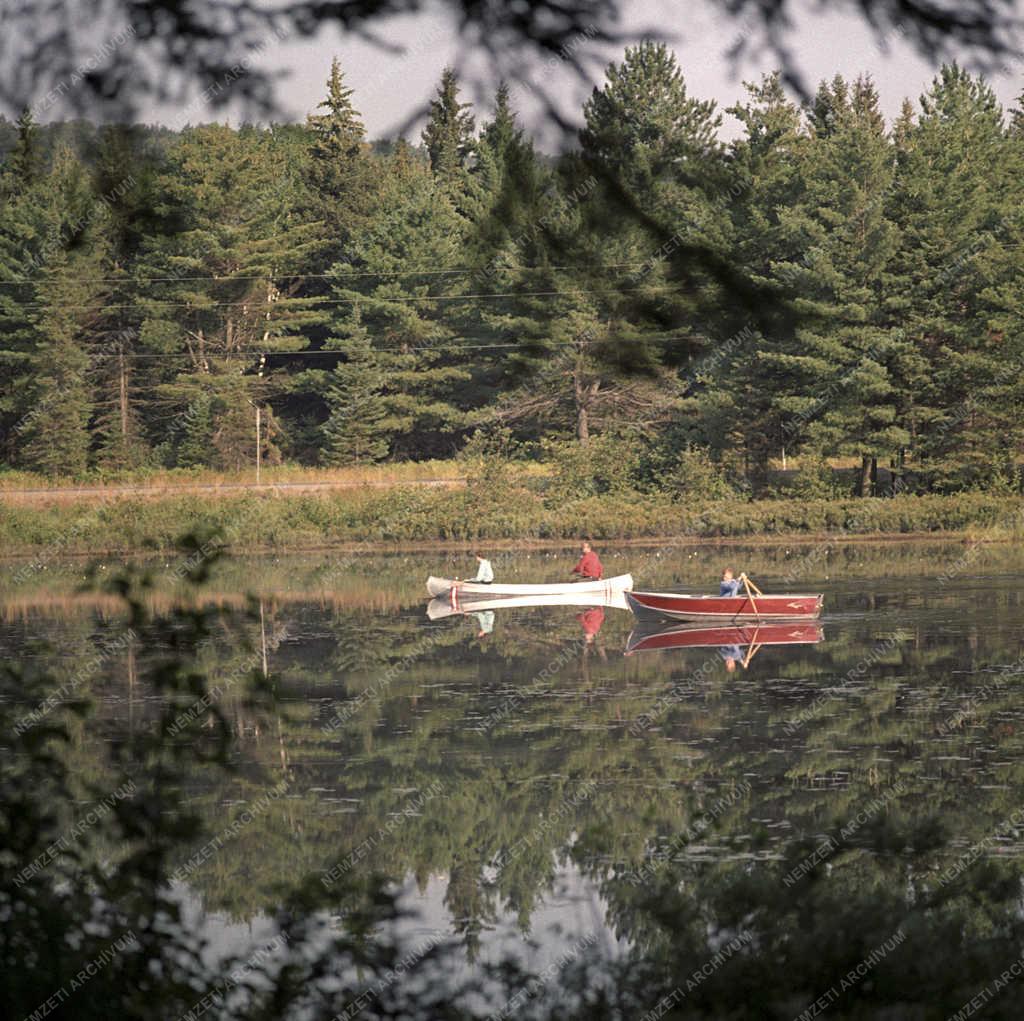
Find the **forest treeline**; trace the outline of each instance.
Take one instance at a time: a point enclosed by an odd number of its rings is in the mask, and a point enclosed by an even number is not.
[[[827,463],[855,458],[859,493],[874,493],[879,463],[907,490],[1016,489],[1022,436],[1024,112],[1003,110],[985,81],[955,65],[943,66],[924,95],[887,125],[870,79],[824,81],[804,108],[787,98],[779,73],[746,85],[744,98],[728,110],[742,126],[736,140],[723,142],[718,108],[689,94],[673,53],[660,43],[629,48],[587,101],[577,149],[555,158],[539,153],[519,124],[510,91],[502,85],[483,120],[461,99],[454,71],[444,71],[418,146],[400,140],[369,143],[337,62],[322,100],[303,125],[158,127],[0,122],[0,464],[57,476],[165,467],[241,468],[255,463],[257,407],[262,463],[341,464],[447,457],[466,451],[516,459],[568,459],[583,473],[598,464],[630,486],[695,487],[707,495],[766,491],[781,460],[798,457],[805,494],[823,495],[833,483]]]

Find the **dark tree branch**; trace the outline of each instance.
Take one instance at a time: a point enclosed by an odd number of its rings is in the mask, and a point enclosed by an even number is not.
[[[331,27],[354,33],[393,53],[401,50],[379,36],[375,26],[386,18],[423,12],[423,0],[303,0],[280,3],[228,0],[200,4],[190,0],[22,0],[0,12],[0,107],[15,115],[24,107],[125,120],[134,119],[149,100],[185,103],[204,97],[215,108],[236,102],[246,117],[278,117],[284,114],[276,100],[273,50],[281,39],[310,38]],[[639,35],[619,30],[623,0],[445,0],[463,44],[461,66],[469,54],[487,57],[495,76],[526,82],[539,59],[555,56],[584,83],[592,77],[594,57],[581,44],[627,43]],[[845,0],[841,7],[858,12],[873,29],[882,46],[898,33],[932,61],[958,56],[982,70],[992,70],[1010,58],[1021,57],[1016,0]],[[737,65],[752,54],[767,51],[775,56],[786,82],[805,96],[809,90],[787,41],[796,0],[705,0],[744,28],[723,54]],[[552,110],[543,82],[533,81],[537,97]],[[819,0],[819,8],[838,6]]]

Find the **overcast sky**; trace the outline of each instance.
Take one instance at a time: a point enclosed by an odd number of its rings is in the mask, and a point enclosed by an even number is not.
[[[326,28],[316,40],[273,44],[260,57],[261,67],[288,72],[279,85],[279,99],[293,119],[302,120],[322,98],[332,56],[338,57],[371,139],[392,135],[431,97],[444,64],[462,59],[466,97],[478,101],[477,117],[487,117],[487,103],[500,72],[479,53],[466,52],[446,11],[429,11],[421,15],[374,22],[374,31],[392,45],[404,47],[404,55],[391,54],[369,42]],[[788,42],[806,82],[812,88],[824,76],[870,73],[878,86],[885,114],[895,116],[905,95],[916,101],[936,71],[895,32],[886,37],[887,53],[866,24],[853,14],[809,13],[799,20]],[[652,29],[665,34],[676,52],[691,94],[716,100],[722,109],[743,96],[742,82],[774,68],[776,62],[769,53],[745,61],[736,73],[726,53],[745,26],[740,22],[717,18],[704,4],[664,0],[623,0],[623,30],[643,35]],[[562,62],[535,63],[532,71],[567,119],[578,123],[582,104],[609,61],[621,58],[621,48],[602,46],[582,38],[577,53],[592,62],[585,83]],[[558,149],[560,135],[527,90],[511,82],[521,117],[546,149]],[[1017,66],[990,81],[1005,106],[1011,105],[1021,90],[1022,68]],[[148,118],[181,128],[182,113],[172,110],[152,110]],[[225,113],[203,115],[201,107],[190,111],[189,120],[225,119]],[[735,136],[737,124],[726,115],[722,135],[727,138]],[[405,132],[415,138],[417,128]]]

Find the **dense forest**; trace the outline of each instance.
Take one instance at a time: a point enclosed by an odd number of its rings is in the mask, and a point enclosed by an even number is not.
[[[795,456],[810,485],[834,463],[857,464],[859,493],[875,493],[879,463],[911,490],[1016,489],[1022,437],[1024,109],[1005,113],[985,81],[953,64],[943,67],[924,96],[887,125],[870,79],[825,81],[806,107],[789,100],[779,73],[752,84],[730,112],[742,125],[737,139],[724,143],[716,104],[690,96],[673,54],[660,43],[629,48],[587,101],[577,148],[556,158],[536,152],[503,85],[484,120],[461,100],[455,72],[444,71],[419,143],[368,140],[337,62],[322,100],[304,125],[153,127],[0,121],[0,465],[58,476],[162,467],[240,468],[254,464],[258,407],[262,463],[344,464],[450,457],[464,450],[529,461],[584,455],[673,486],[720,484],[730,491],[764,492],[773,468]]]

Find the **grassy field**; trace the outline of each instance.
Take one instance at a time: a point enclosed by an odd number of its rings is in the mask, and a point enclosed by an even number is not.
[[[227,471],[175,469],[111,473],[92,472],[82,476],[49,478],[33,473],[14,471],[0,472],[0,493],[14,499],[19,493],[43,491],[56,494],[66,490],[104,488],[114,490],[137,487],[158,490],[187,490],[194,487],[255,485],[255,471],[251,468],[243,471]],[[465,465],[457,460],[400,463],[340,468],[313,468],[295,465],[267,466],[261,470],[261,485],[270,486],[278,484],[297,485],[376,486],[435,480],[461,481],[465,474]]]
[[[584,535],[606,541],[688,538],[725,539],[833,536],[842,538],[952,534],[980,541],[1024,539],[1024,510],[1019,499],[986,494],[858,499],[676,502],[663,495],[625,493],[571,500],[520,481],[500,487],[472,483],[460,488],[430,488],[399,484],[389,489],[357,488],[323,492],[281,491],[194,494],[170,492],[143,497],[115,495],[86,500],[62,501],[59,492],[31,503],[0,494],[0,552],[50,558],[65,555],[171,550],[183,532],[199,533],[235,552],[388,546],[409,548],[429,543],[517,543],[574,539]]]

